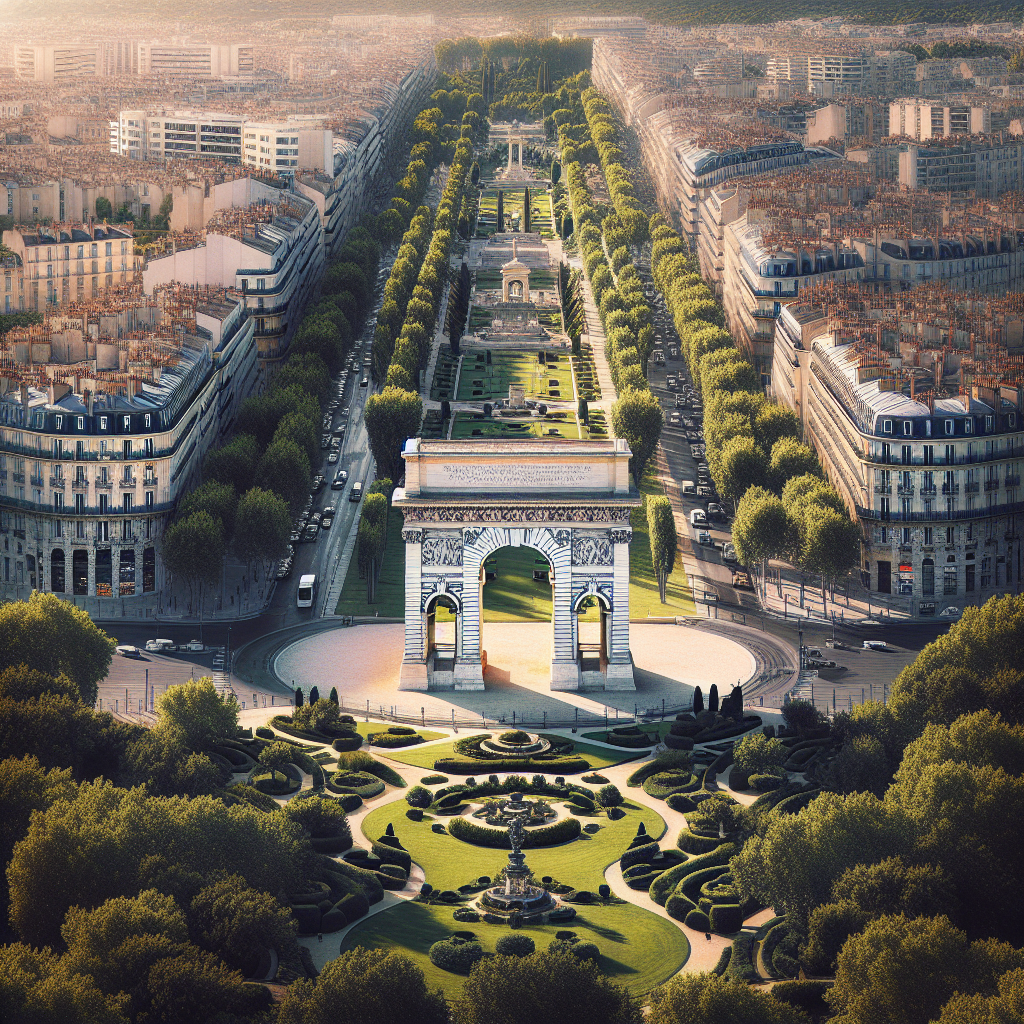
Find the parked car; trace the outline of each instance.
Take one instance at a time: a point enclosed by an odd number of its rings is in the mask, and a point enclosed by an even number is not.
[[[724,508],[717,502],[712,502],[708,504],[707,512],[708,518],[719,521],[725,521],[727,518]]]
[[[157,638],[146,642],[145,647],[146,651],[152,653],[164,653],[168,651],[176,650],[176,645],[170,640]]]
[[[831,660],[815,658],[805,658],[805,667],[812,669],[836,669],[839,667],[837,662]]]
[[[319,492],[324,486],[326,481],[322,474],[317,474],[313,479],[311,489],[314,494]]]
[[[690,480],[683,480],[681,483],[681,493],[684,495],[696,495],[696,485],[694,481]]]
[[[722,557],[725,562],[733,563],[738,561],[738,557],[736,553],[735,547],[732,542],[726,542],[723,548]]]
[[[313,542],[318,539],[319,531],[319,526],[315,524],[308,525],[303,532],[302,539],[303,542]]]
[[[141,658],[141,653],[138,648],[132,645],[118,645],[115,649],[117,654],[126,658]]]
[[[329,465],[335,465],[339,460],[340,456],[340,452],[336,450],[331,450],[328,456],[327,460]]]
[[[338,470],[335,475],[332,481],[331,488],[335,490],[343,489],[348,478],[348,473],[344,470]]]
[[[711,498],[713,495],[711,488],[705,484],[699,484],[696,490],[697,497],[702,498]]]
[[[188,642],[184,649],[191,652],[203,652],[205,649],[203,642],[197,639],[193,639]]]
[[[826,647],[839,650],[847,649],[843,641],[837,638],[829,638],[825,640]]]
[[[863,643],[863,650],[887,651],[888,649],[886,641],[876,640],[865,640]]]
[[[276,574],[276,579],[281,580],[286,579],[290,574],[292,568],[292,564],[290,561],[286,561],[279,564]]]
[[[753,590],[753,586],[749,574],[742,570],[734,570],[732,577],[732,586],[736,589],[740,589]]]
[[[713,546],[713,540],[711,532],[704,530],[698,532],[697,537],[697,544],[704,546]]]
[[[705,527],[708,525],[705,512],[701,509],[697,508],[690,511],[690,518],[691,526],[695,528],[700,527]]]
[[[324,433],[321,437],[320,442],[320,446],[322,450],[326,450],[330,444],[331,435],[328,433]]]
[[[361,388],[368,388],[368,378],[364,376],[361,380],[359,386]]]

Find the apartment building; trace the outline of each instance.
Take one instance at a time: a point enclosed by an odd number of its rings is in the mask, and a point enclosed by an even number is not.
[[[141,43],[135,44],[134,72],[141,76],[153,76],[166,79],[183,79],[251,76],[255,71],[255,46],[251,43],[221,45],[215,44],[189,44]]]
[[[17,228],[3,232],[3,244],[19,259],[21,281],[9,284],[5,270],[4,312],[25,311],[41,312],[56,305],[96,298],[113,288],[122,288],[133,282],[136,266],[132,225],[66,224],[28,230]]]
[[[121,110],[117,121],[110,121],[110,152],[140,160],[203,156],[233,162],[242,162],[242,139],[244,116],[232,114],[183,111],[151,114],[144,110]]]
[[[821,282],[864,282],[881,291],[905,291],[924,285],[940,283],[952,292],[1002,295],[1024,287],[1024,232],[1005,227],[981,213],[963,211],[957,219],[952,211],[924,205],[921,197],[909,199],[884,192],[865,204],[873,189],[853,189],[856,202],[841,212],[832,203],[828,218],[836,225],[832,230],[814,211],[817,201],[808,202],[809,214],[790,207],[781,191],[773,198],[750,200],[745,213],[723,228],[722,300],[729,328],[761,374],[764,385],[773,391],[775,324],[782,310]],[[943,222],[960,220],[961,230],[952,232]],[[917,230],[911,234],[915,203]],[[893,228],[902,219],[903,233]]]
[[[934,139],[927,145],[912,143],[899,145],[899,183],[908,188],[951,193],[974,193],[980,198],[995,199],[1007,192],[1020,190],[1024,185],[1024,139],[1000,135],[965,138]]]
[[[17,79],[49,84],[57,84],[78,78],[102,76],[105,72],[104,56],[105,49],[103,44],[66,44],[62,45],[15,45],[14,50],[14,72]]]
[[[815,301],[785,309],[780,317],[776,380],[789,373],[807,440],[813,444],[829,477],[860,524],[862,541],[861,581],[876,599],[919,617],[939,616],[945,608],[982,603],[994,594],[1020,591],[1024,493],[1021,489],[1021,464],[1024,459],[1024,391],[1017,364],[1007,363],[1008,344],[1019,350],[1022,326],[1019,315],[995,300],[982,310],[968,300],[959,308],[979,331],[950,329],[927,308],[931,299],[947,310],[952,300],[938,289],[914,307],[904,299],[900,310],[865,295],[829,310],[829,317]],[[981,334],[985,317],[994,329]]]
[[[824,97],[871,92],[889,92],[903,88],[914,82],[917,62],[913,55],[902,51],[879,51],[872,53],[861,49],[848,52],[814,52],[777,55],[767,61],[767,78],[793,82],[810,94]]]
[[[992,114],[991,107],[967,104],[955,105],[928,102],[921,99],[912,98],[897,100],[889,105],[889,118],[890,134],[907,137],[919,141],[924,141],[943,136],[988,134],[991,130]]]
[[[163,252],[150,253],[141,272],[145,292],[177,283],[191,287],[230,288],[239,294],[245,315],[254,320],[256,344],[262,364],[282,359],[306,304],[318,286],[324,260],[321,225],[316,205],[304,196],[253,178],[242,178],[216,186],[212,191],[212,212],[202,233],[182,236],[172,233]]]
[[[2,342],[4,371],[0,383],[0,596],[9,601],[36,589],[73,598],[96,614],[113,611],[102,599],[132,602],[168,585],[160,556],[160,541],[179,497],[197,484],[203,455],[228,431],[238,402],[249,394],[258,378],[253,326],[237,297],[216,292],[186,294],[169,288],[150,300],[137,294],[110,296],[47,316],[43,324],[10,330]]]

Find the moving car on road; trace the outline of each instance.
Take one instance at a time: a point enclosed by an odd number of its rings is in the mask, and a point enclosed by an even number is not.
[[[297,593],[296,604],[298,609],[311,608],[313,604],[313,599],[316,583],[316,575],[303,575],[300,579]]]

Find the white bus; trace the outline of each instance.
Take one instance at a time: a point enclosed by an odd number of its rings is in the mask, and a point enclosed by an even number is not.
[[[297,609],[312,608],[316,579],[316,575],[303,575],[300,579],[297,594]]]

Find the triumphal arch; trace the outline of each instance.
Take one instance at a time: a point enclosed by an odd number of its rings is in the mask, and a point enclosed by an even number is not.
[[[625,441],[427,440],[413,438],[405,446],[405,486],[394,491],[393,503],[404,514],[405,570],[405,639],[400,688],[411,690],[442,689],[473,690],[484,689],[485,650],[481,618],[486,559],[500,548],[525,546],[536,550],[547,562],[552,595],[551,690],[635,689],[629,643],[629,578],[630,510],[641,503],[629,476],[630,449]],[[435,615],[440,605],[455,616],[454,645],[442,651],[435,643]],[[600,621],[599,643],[585,650],[581,643],[580,614],[597,605]]]

